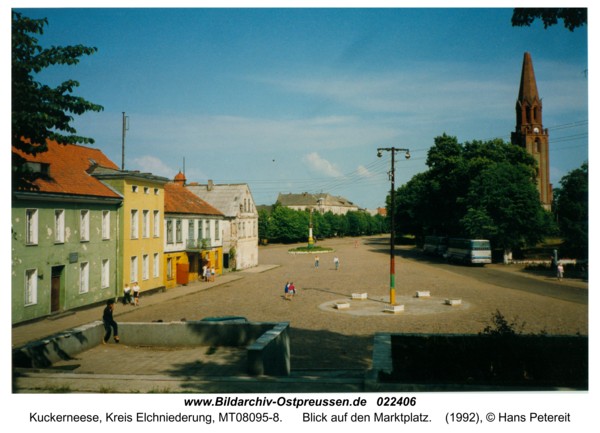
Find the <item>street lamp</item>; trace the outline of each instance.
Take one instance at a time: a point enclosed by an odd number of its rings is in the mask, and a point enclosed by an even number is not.
[[[316,209],[323,209],[322,208],[324,199],[320,197],[317,201],[317,208],[313,206],[309,206],[308,208],[309,212],[309,231],[308,248],[313,248],[314,244],[313,238],[312,235],[312,227],[313,229],[312,220],[312,212]]]
[[[406,160],[410,158],[409,149],[402,149],[393,147],[391,148],[379,148],[377,155],[378,157],[382,157],[382,151],[389,151],[392,153],[391,164],[391,172],[389,172],[391,183],[391,235],[390,258],[390,304],[395,305],[395,250],[394,239],[395,235],[394,228],[395,198],[395,170],[394,166],[395,160],[395,153],[401,151],[406,152],[405,156]]]

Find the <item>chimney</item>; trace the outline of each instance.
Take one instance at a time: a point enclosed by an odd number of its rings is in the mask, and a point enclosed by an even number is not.
[[[213,187],[213,181],[209,179],[208,182],[207,189],[208,191],[212,191]]]

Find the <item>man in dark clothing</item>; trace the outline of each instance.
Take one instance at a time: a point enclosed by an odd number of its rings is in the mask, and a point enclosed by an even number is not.
[[[114,300],[111,299],[107,301],[107,305],[103,313],[103,320],[106,333],[103,339],[103,344],[107,343],[111,335],[111,326],[114,330],[114,338],[116,343],[119,343],[118,332],[118,327],[116,322],[114,321],[113,316],[114,304]]]

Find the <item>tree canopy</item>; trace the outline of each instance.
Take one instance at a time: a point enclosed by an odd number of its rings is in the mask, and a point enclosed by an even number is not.
[[[561,248],[561,254],[564,256],[570,256],[576,258],[588,258],[589,236],[589,195],[588,164],[586,161],[581,167],[570,172],[560,180],[561,187],[554,190],[555,200],[555,212],[557,217],[563,244]]]
[[[545,29],[558,23],[558,19],[562,19],[564,23],[564,27],[568,29],[572,32],[576,28],[587,24],[587,8],[514,8],[513,15],[511,21],[513,27],[520,26],[525,26],[529,27],[531,23],[537,19],[542,19]]]
[[[61,144],[94,143],[93,139],[76,135],[77,131],[69,124],[74,120],[73,115],[80,115],[88,111],[102,111],[103,107],[87,101],[83,98],[71,95],[73,88],[80,86],[77,81],[67,80],[57,87],[52,88],[35,80],[35,75],[51,65],[76,65],[82,55],[90,55],[98,50],[94,47],[75,46],[42,48],[38,43],[38,39],[32,35],[42,35],[44,25],[48,25],[48,19],[31,19],[13,11],[12,18],[12,76],[11,80],[12,102],[12,146],[27,154],[34,155],[47,151],[47,139],[56,141]],[[25,163],[25,159],[13,152],[12,157],[12,180],[14,189],[35,189],[34,181],[39,178],[45,178],[45,174],[32,171]],[[29,139],[30,143],[25,143],[22,139]]]
[[[444,134],[434,139],[434,144],[429,151],[426,164],[430,169],[416,175],[408,182],[396,190],[395,223],[399,234],[412,234],[421,239],[428,235],[490,239],[494,247],[510,250],[519,246],[522,242],[535,243],[541,240],[548,227],[550,216],[541,206],[535,183],[537,172],[535,159],[520,147],[498,140],[484,142],[476,141],[459,144],[456,138]],[[388,195],[387,202],[388,215],[391,215],[390,200]]]

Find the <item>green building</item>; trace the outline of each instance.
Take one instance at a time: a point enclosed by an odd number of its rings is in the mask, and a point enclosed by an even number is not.
[[[118,211],[123,201],[121,194],[86,172],[95,165],[119,168],[99,150],[76,145],[62,145],[48,141],[48,151],[34,156],[18,153],[26,159],[31,169],[47,173],[50,180],[38,180],[34,183],[38,189],[26,191],[12,190],[11,240],[12,266],[12,324],[20,323],[77,308],[96,304],[121,295],[120,287],[117,283],[117,275],[121,265],[118,260],[119,230]]]

